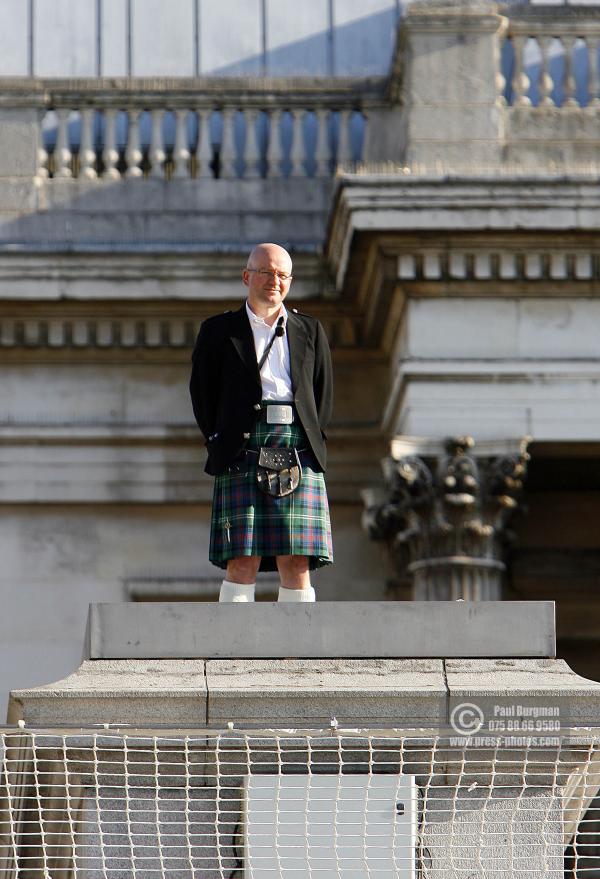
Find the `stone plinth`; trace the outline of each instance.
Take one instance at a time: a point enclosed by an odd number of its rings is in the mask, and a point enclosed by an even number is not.
[[[454,709],[465,702],[478,704],[484,725],[497,716],[497,706],[557,706],[560,722],[595,725],[600,721],[600,684],[582,679],[555,657],[553,602],[384,602],[322,602],[308,607],[262,603],[247,606],[207,603],[91,605],[86,642],[86,658],[78,671],[56,683],[11,693],[9,721],[24,720],[27,726],[47,727],[100,724],[166,727],[241,724],[275,727],[328,725],[333,716],[344,725],[445,729],[452,720]]]
[[[282,760],[292,759],[315,773],[338,773],[323,749],[323,741],[340,759],[352,757],[357,774],[380,746],[389,771],[412,775],[426,800],[421,858],[442,876],[454,870],[458,851],[475,875],[514,876],[513,865],[527,858],[528,875],[557,879],[563,874],[563,851],[577,828],[571,816],[582,815],[598,788],[590,771],[584,790],[577,787],[597,732],[588,728],[576,746],[560,739],[561,726],[600,726],[600,684],[582,679],[555,657],[552,602],[323,603],[307,607],[261,603],[247,606],[204,604],[95,605],[91,609],[86,640],[87,657],[76,672],[58,683],[12,693],[8,720],[22,723],[20,770],[26,780],[35,778],[36,765],[30,752],[47,737],[59,744],[52,802],[53,815],[69,811],[66,747],[65,727],[109,726],[113,728],[111,809],[122,794],[128,778],[114,775],[133,746],[138,772],[151,768],[137,797],[151,798],[166,770],[175,773],[172,784],[186,784],[186,800],[174,802],[172,815],[192,833],[183,802],[189,802],[191,789],[180,769],[193,770],[204,797],[203,830],[209,840],[220,818],[214,793],[222,784],[239,793],[255,759],[262,770],[281,775]],[[540,718],[555,724],[537,735],[555,735],[554,743],[533,742],[528,731],[520,741],[501,742],[498,722],[518,719],[521,723]],[[144,826],[145,842],[159,850],[164,841],[158,817],[155,830],[150,820]],[[91,800],[100,828],[103,789],[99,786]],[[190,746],[189,731],[195,729],[204,741]],[[72,734],[83,754],[85,732]],[[351,750],[341,747],[345,735],[354,737]],[[205,855],[217,858],[217,847],[210,843]],[[542,836],[549,846],[542,851],[534,844]],[[160,758],[172,767],[158,770]],[[93,759],[105,759],[101,748]],[[513,847],[507,860],[506,841]]]
[[[221,605],[215,602],[196,603],[94,604],[90,606],[85,651],[86,658],[93,660],[124,659],[219,659],[358,658],[551,657],[555,655],[554,602],[490,602],[484,606],[466,602],[382,602],[325,602],[295,606],[280,604]]]

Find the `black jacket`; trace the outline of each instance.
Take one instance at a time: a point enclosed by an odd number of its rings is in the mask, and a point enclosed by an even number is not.
[[[238,311],[213,316],[202,323],[193,353],[190,390],[195,418],[206,440],[208,452],[206,472],[213,475],[223,473],[244,449],[256,420],[262,393],[252,331],[244,304]],[[324,472],[326,465],[325,432],[330,418],[332,405],[332,374],[330,350],[322,324],[314,318],[288,310],[287,333],[290,355],[291,376],[296,410],[318,464]]]

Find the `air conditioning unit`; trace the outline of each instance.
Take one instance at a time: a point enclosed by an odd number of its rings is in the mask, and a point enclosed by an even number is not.
[[[383,879],[414,879],[418,816],[416,787],[413,776],[371,775],[320,775],[254,775],[246,778],[244,785],[244,876],[248,879]]]

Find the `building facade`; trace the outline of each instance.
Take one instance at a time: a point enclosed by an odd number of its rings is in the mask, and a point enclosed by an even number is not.
[[[200,320],[241,301],[240,273],[250,247],[259,240],[278,240],[293,252],[295,281],[289,299],[324,322],[332,346],[337,386],[328,475],[337,564],[314,578],[320,599],[440,598],[438,589],[420,591],[415,572],[446,565],[441,582],[478,558],[494,562],[495,583],[480,574],[445,597],[556,598],[560,655],[583,676],[597,678],[600,486],[597,447],[600,412],[597,323],[599,287],[597,149],[599,138],[597,55],[600,21],[594,8],[412,4],[401,17],[395,3],[316,3],[293,31],[279,4],[219,6],[238,21],[235,39],[255,40],[231,56],[210,33],[223,34],[223,19],[211,24],[208,2],[182,4],[188,36],[175,68],[138,65],[149,21],[160,22],[161,4],[129,3],[120,53],[112,68],[103,53],[120,45],[119,29],[100,39],[115,3],[89,4],[82,33],[91,34],[97,65],[63,70],[40,60],[53,44],[40,42],[42,5],[23,26],[25,53],[14,50],[14,69],[3,70],[0,137],[0,480],[2,617],[0,690],[28,686],[64,676],[77,665],[85,610],[90,601],[215,600],[221,575],[207,561],[211,482],[203,473],[203,449],[186,394],[191,349]],[[428,503],[414,508],[404,494],[383,540],[372,542],[361,521],[364,511],[389,506],[389,486],[408,457],[429,487]],[[439,527],[443,530],[476,536],[456,551],[433,549],[418,535]],[[444,490],[459,470],[469,491]],[[258,596],[271,597],[275,583],[266,578]],[[468,437],[464,442],[449,453],[446,439]]]

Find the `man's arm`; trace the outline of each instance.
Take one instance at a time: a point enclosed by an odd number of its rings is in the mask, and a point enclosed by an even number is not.
[[[195,419],[206,440],[211,436],[215,428],[217,409],[217,395],[219,387],[218,378],[218,364],[213,341],[214,335],[205,321],[201,326],[192,355],[192,370],[189,387]]]
[[[333,401],[333,380],[331,355],[328,340],[321,323],[317,321],[317,332],[315,348],[315,363],[313,381],[313,386],[318,417],[321,430],[325,433],[331,417]]]

